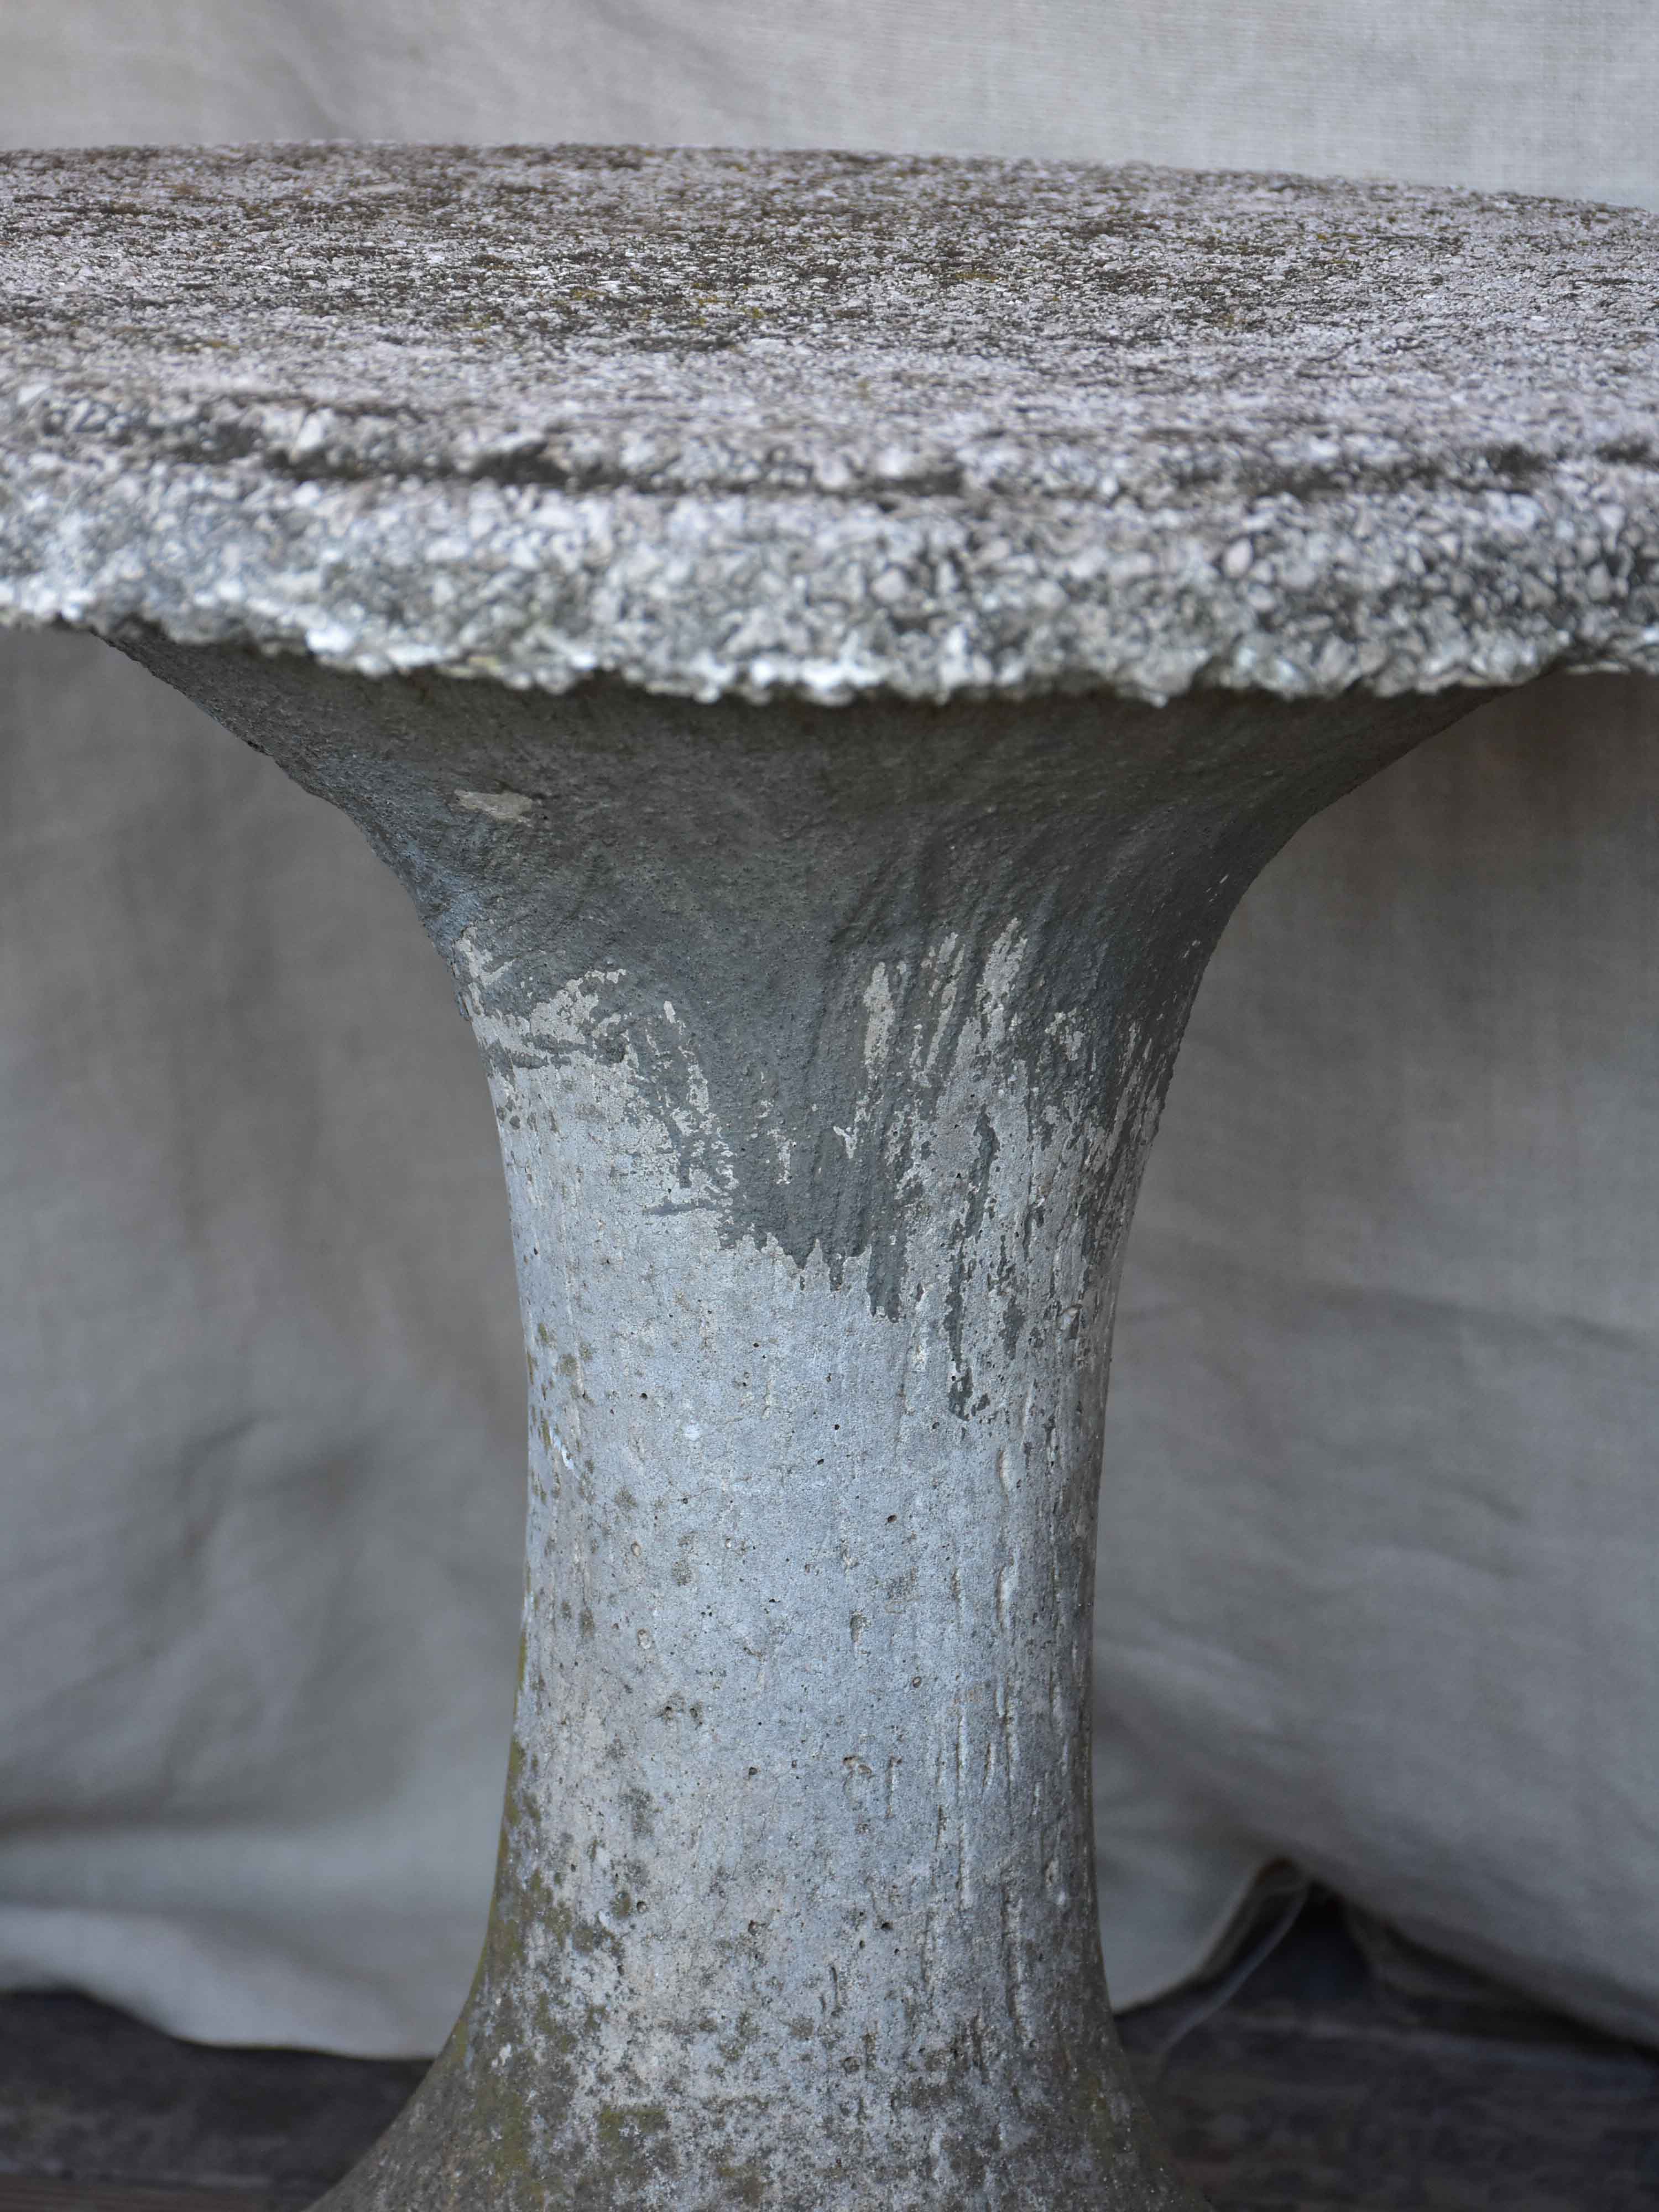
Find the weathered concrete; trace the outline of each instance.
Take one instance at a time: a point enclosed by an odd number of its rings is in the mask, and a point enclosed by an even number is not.
[[[489,1069],[513,1201],[531,1381],[531,1513],[523,1667],[492,1933],[467,2014],[405,2119],[338,2196],[341,2206],[916,2207],[1174,2207],[1115,2050],[1096,1936],[1087,1746],[1094,1529],[1111,1304],[1134,1187],[1192,992],[1232,899],[1289,829],[1361,775],[1463,710],[1464,697],[1287,704],[1206,692],[1164,710],[1099,698],[1020,704],[702,705],[595,686],[556,700],[441,678],[372,680],[143,636],[130,649],[360,823],[407,885],[452,968]]]
[[[1144,2212],[1189,2202],[1164,2166],[1115,2051],[1094,1934],[1086,1745],[1094,1505],[1112,1294],[1139,1168],[1203,959],[1250,874],[1309,813],[1503,682],[1554,664],[1659,667],[1657,226],[1639,215],[1389,190],[1023,165],[586,153],[332,151],[34,158],[0,163],[0,300],[15,368],[0,412],[0,613],[97,625],[359,822],[414,895],[485,1052],[512,1190],[532,1392],[531,1520],[522,1680],[492,1932],[466,2014],[410,2112],[331,2202],[358,2208]]]
[[[11,368],[0,414],[0,617],[150,622],[182,639],[282,644],[370,674],[428,665],[557,690],[596,672],[696,696],[1031,693],[1087,683],[1154,699],[1213,682],[1301,696],[1517,681],[1555,664],[1659,667],[1659,217],[1638,212],[1389,186],[1042,164],[796,155],[336,148],[6,157],[0,164],[0,330]]]

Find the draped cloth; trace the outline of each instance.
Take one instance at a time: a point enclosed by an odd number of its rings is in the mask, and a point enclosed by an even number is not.
[[[511,1701],[523,1495],[522,1360],[492,1119],[469,1038],[404,896],[348,825],[94,640],[0,635],[0,1986],[83,1988],[189,2037],[414,2055],[435,2049],[465,1990],[487,1903]],[[1149,1998],[1202,1967],[1264,1865],[1288,1856],[1429,1943],[1605,2025],[1659,2039],[1659,684],[1576,678],[1492,702],[1309,826],[1245,898],[1201,992],[1130,1243],[1109,1416],[1097,1631],[1096,1792],[1103,1944],[1117,2001]],[[921,0],[760,7],[750,0],[12,0],[0,29],[0,143],[333,137],[870,145],[1375,174],[1659,204],[1659,17],[1645,0]]]

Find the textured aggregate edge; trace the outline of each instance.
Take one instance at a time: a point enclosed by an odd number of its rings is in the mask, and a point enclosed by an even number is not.
[[[235,472],[58,462],[30,470],[27,489],[0,467],[0,626],[65,623],[112,634],[141,623],[183,644],[245,644],[374,677],[422,670],[557,693],[596,675],[702,700],[788,696],[832,704],[878,690],[924,701],[1099,689],[1158,704],[1199,686],[1261,690],[1290,698],[1516,685],[1555,668],[1659,674],[1659,590],[1617,598],[1612,578],[1633,562],[1659,575],[1659,530],[1633,546],[1624,509],[1551,490],[1334,502],[1313,529],[1294,511],[1206,518],[1127,516],[1118,528],[1063,507],[1028,516],[1019,538],[968,514],[853,511],[826,520],[822,501],[566,494],[489,483],[271,485]]]
[[[595,675],[695,698],[1012,697],[1100,689],[1158,703],[1200,686],[1306,697],[1513,685],[1555,668],[1659,672],[1659,364],[1648,299],[1659,287],[1659,223],[1638,211],[1326,180],[937,159],[654,150],[303,147],[1,157],[0,624],[147,625],[179,643],[246,645],[372,676],[423,669],[556,693]]]

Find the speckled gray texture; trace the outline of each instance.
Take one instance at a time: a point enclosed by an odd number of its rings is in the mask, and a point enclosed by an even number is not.
[[[1152,700],[1214,683],[1298,696],[1517,682],[1553,665],[1659,671],[1659,218],[1634,211],[1407,188],[1071,165],[793,154],[335,148],[16,155],[0,161],[0,620],[152,624],[179,641],[255,641],[370,674],[426,666],[558,691],[596,671],[697,697],[790,692],[827,702],[882,688],[919,698],[1100,685]]]

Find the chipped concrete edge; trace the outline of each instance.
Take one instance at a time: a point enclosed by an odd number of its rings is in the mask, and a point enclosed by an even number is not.
[[[1583,504],[1562,492],[1496,509],[1492,494],[1408,501],[1411,514],[1357,500],[1351,516],[1216,517],[1172,533],[1140,516],[1084,560],[1061,521],[1028,514],[1013,562],[976,561],[970,519],[927,510],[895,517],[771,510],[762,522],[741,502],[542,495],[531,513],[506,487],[473,483],[459,547],[451,494],[408,483],[303,488],[309,499],[254,495],[200,468],[145,471],[142,482],[67,465],[24,490],[0,456],[0,629],[67,625],[113,636],[137,624],[183,645],[238,645],[374,678],[425,672],[558,695],[594,677],[697,701],[793,698],[827,706],[877,695],[934,702],[1097,690],[1158,705],[1200,688],[1261,692],[1290,699],[1514,687],[1553,671],[1659,674],[1659,594],[1640,583],[1609,592],[1609,564],[1632,568],[1629,546],[1582,549]],[[957,588],[902,628],[888,620],[886,579],[914,569],[923,550],[954,560]]]

